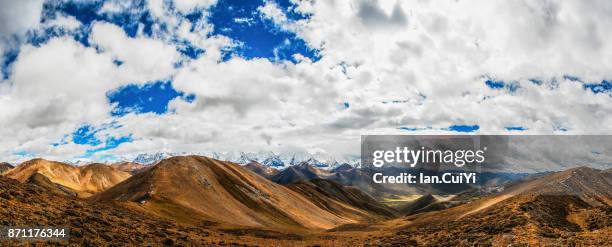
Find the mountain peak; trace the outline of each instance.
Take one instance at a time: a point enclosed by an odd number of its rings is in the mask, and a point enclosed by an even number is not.
[[[225,224],[241,226],[259,227],[263,226],[280,228],[284,227],[323,228],[327,229],[343,223],[353,223],[353,220],[341,218],[314,205],[308,200],[284,186],[279,185],[247,170],[242,166],[201,156],[179,156],[166,159],[160,162],[151,169],[145,170],[136,174],[124,182],[105,191],[93,197],[93,201],[103,201],[118,200],[135,202],[145,209],[162,216],[172,218],[180,222],[190,222],[194,220],[204,218],[208,220]]]

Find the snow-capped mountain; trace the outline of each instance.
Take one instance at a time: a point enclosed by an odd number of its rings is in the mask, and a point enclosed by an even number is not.
[[[279,169],[283,169],[288,167],[305,163],[319,168],[328,169],[332,169],[343,164],[348,164],[352,166],[358,166],[360,162],[359,157],[335,157],[331,155],[318,152],[313,154],[306,152],[285,152],[278,154],[269,151],[255,152],[241,152],[237,151],[227,152],[216,152],[183,153],[173,153],[161,152],[149,154],[150,153],[143,153],[136,156],[132,161],[138,163],[148,165],[154,164],[161,160],[174,156],[183,155],[201,155],[220,160],[227,161],[239,164],[246,164],[252,161],[255,161],[269,167],[273,167]]]
[[[143,153],[136,156],[132,161],[136,163],[148,165],[157,163],[157,162],[162,160],[177,155],[172,153],[159,152],[157,153],[150,154],[146,153]]]
[[[322,162],[314,158],[311,158],[304,162],[303,163],[319,168],[329,168],[336,165],[336,163],[330,164]]]
[[[94,162],[90,159],[86,159],[80,158],[81,159],[76,159],[66,160],[63,162],[74,166],[81,166],[89,164]]]
[[[275,167],[275,168],[279,167],[283,167],[285,166],[284,162],[277,156],[275,155],[267,158],[262,162],[261,163],[266,166],[271,167]]]

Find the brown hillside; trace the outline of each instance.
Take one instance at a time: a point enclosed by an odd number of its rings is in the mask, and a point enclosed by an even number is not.
[[[353,187],[344,186],[333,181],[324,179],[313,179],[309,181],[302,181],[288,185],[288,187],[304,195],[316,204],[330,211],[336,212],[340,215],[349,213],[347,217],[353,215],[357,215],[367,212],[367,214],[362,216],[368,221],[386,219],[395,217],[397,212],[393,209],[376,201],[375,199]],[[360,211],[348,210],[342,205],[347,205],[353,208],[360,209]]]
[[[129,173],[118,170],[110,166],[102,164],[92,164],[81,167],[72,166],[64,163],[39,159],[34,159],[23,163],[6,173],[5,176],[15,179],[21,182],[25,182],[33,175],[37,173],[46,177],[52,182],[66,187],[78,193],[79,197],[87,197],[104,190],[130,177]]]
[[[436,246],[470,246],[475,242],[485,245],[502,246],[514,245],[537,246],[610,246],[612,241],[612,206],[608,204],[612,197],[610,193],[611,186],[604,181],[604,172],[589,168],[574,168],[514,184],[501,193],[441,211],[421,213],[401,219],[404,223],[392,237],[387,237],[368,243],[383,246],[404,241],[412,241],[416,244]]]
[[[133,174],[146,167],[145,165],[133,162],[122,162],[114,164],[112,166],[116,167],[118,170],[131,173]]]
[[[27,183],[30,184],[37,186],[45,190],[46,192],[54,194],[67,196],[72,197],[77,197],[77,193],[64,186],[52,182],[46,177],[45,176],[38,173],[34,174],[28,178]]]
[[[199,222],[206,220],[232,225],[255,227],[291,229],[299,228],[318,229],[328,229],[341,224],[356,222],[357,219],[347,218],[342,218],[335,214],[322,209],[303,196],[281,185],[274,183],[239,165],[199,156],[172,157],[162,161],[153,167],[137,174],[123,182],[93,197],[93,201],[111,201],[116,200],[134,202],[141,209],[169,219],[173,219],[182,222]]]
[[[2,174],[13,168],[13,166],[8,163],[4,162],[0,162],[0,174]]]
[[[412,202],[410,202],[404,205],[399,206],[397,209],[401,214],[405,215],[409,215],[420,212],[426,212],[427,208],[432,206],[433,205],[439,201],[433,196],[434,195],[428,194],[420,197]]]
[[[138,211],[117,203],[91,203],[78,198],[62,196],[50,193],[41,187],[0,176],[0,222],[6,226],[57,226],[68,227],[70,231],[70,237],[68,241],[44,241],[0,240],[0,246],[304,246],[309,245],[301,241],[302,236],[269,231],[261,231],[245,232],[228,231],[224,232],[205,225],[201,225],[197,227],[170,222]],[[326,246],[337,245],[331,240],[314,242],[318,244],[329,242]],[[256,234],[261,237],[249,236]]]
[[[273,176],[279,172],[277,169],[270,167],[264,166],[264,165],[254,161],[250,161],[252,162],[247,163],[244,167],[264,177],[269,178]]]

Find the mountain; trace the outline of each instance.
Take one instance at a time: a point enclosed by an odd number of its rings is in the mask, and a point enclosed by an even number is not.
[[[66,187],[56,183],[53,183],[50,179],[39,173],[35,173],[27,179],[26,183],[31,184],[32,184],[41,188],[50,193],[54,194],[67,196],[72,197],[77,197],[77,193]]]
[[[322,162],[314,158],[311,158],[307,160],[302,163],[305,163],[318,168],[329,168],[336,165],[338,163],[334,161],[334,162],[330,164]]]
[[[602,171],[605,175],[605,178],[609,184],[612,184],[612,168]]]
[[[514,195],[521,194],[554,195],[573,195],[578,197],[593,206],[604,206],[602,205],[612,206],[612,183],[608,182],[612,180],[612,174],[607,172],[587,167],[578,167],[554,173],[516,184],[505,189],[501,196],[509,197]]]
[[[34,159],[25,162],[4,174],[6,176],[17,180],[21,182],[26,182],[29,178],[35,174],[39,174],[48,178],[53,183],[61,185],[68,188],[73,191],[77,192],[80,197],[87,197],[111,187],[116,184],[130,177],[129,173],[118,170],[116,168],[102,164],[91,164],[79,167],[72,166],[64,163],[39,159]]]
[[[279,172],[278,170],[272,167],[266,166],[257,162],[253,161],[252,161],[245,165],[244,166],[244,167],[256,173],[261,176],[268,178],[272,177],[273,176]]]
[[[312,165],[308,163],[304,162],[298,165],[291,166],[279,172],[269,179],[280,184],[288,184],[295,183],[301,181],[308,181],[312,179],[319,178],[326,178],[331,174],[327,171],[316,168]]]
[[[346,172],[354,168],[354,167],[348,164],[349,163],[345,163],[338,166],[331,170],[332,173],[337,173]]]
[[[268,157],[264,160],[263,160],[262,164],[269,167],[284,167],[285,165],[283,161],[277,156],[270,156],[272,157]]]
[[[163,220],[158,218],[115,203],[93,204],[78,198],[63,196],[51,193],[44,188],[30,183],[21,183],[15,180],[0,176],[0,218],[3,225],[14,226],[59,226],[69,228],[70,237],[67,241],[57,242],[50,242],[30,240],[25,245],[40,246],[56,245],[60,246],[106,246],[110,245],[133,246],[161,246],[165,245],[190,246],[213,246],[220,241],[236,241],[250,243],[248,238],[215,232],[205,227],[198,227],[186,226]],[[16,240],[0,239],[0,246],[8,246],[23,245],[25,244]],[[44,176],[33,175],[32,179],[44,179]]]
[[[380,203],[373,198],[355,188],[342,185],[330,180],[316,178],[309,181],[300,181],[289,185],[289,188],[306,196],[319,205],[332,211],[340,213],[342,210],[335,209],[336,205],[329,203],[334,201],[341,202],[352,207],[357,208],[369,213],[366,217],[369,217],[375,219],[386,219],[394,217],[397,213],[395,210]],[[325,200],[325,198],[329,198],[332,200]]]
[[[161,152],[150,154],[146,153],[140,154],[135,157],[132,162],[135,163],[149,165],[154,164],[164,159],[174,156],[174,154],[162,152]]]
[[[246,164],[252,161],[257,162],[266,166],[273,167],[279,169],[283,169],[290,166],[298,165],[305,162],[317,167],[325,169],[331,169],[342,164],[348,164],[356,167],[360,162],[359,157],[346,156],[344,157],[337,157],[324,153],[319,152],[311,153],[301,151],[276,153],[268,151],[252,152],[242,152],[238,151],[222,152],[210,151],[212,152],[171,153],[167,152],[147,153],[142,153],[133,158],[124,157],[119,160],[131,160],[132,162],[147,165],[152,165],[164,159],[175,156],[197,155],[211,157],[215,159],[240,164]]]
[[[0,174],[1,174],[8,171],[9,169],[10,171],[13,167],[12,165],[6,162],[1,162],[0,165]]]
[[[609,173],[586,167],[580,167],[528,179],[513,184],[501,192],[465,204],[435,212],[422,212],[401,219],[401,225],[395,229],[394,233],[376,240],[382,243],[412,242],[416,245],[425,244],[436,246],[466,246],[476,242],[483,245],[512,246],[516,245],[539,246],[609,246],[612,242],[612,203],[612,184],[608,183]],[[423,200],[431,201],[431,196]]]
[[[132,174],[146,167],[148,167],[144,165],[139,163],[124,161],[125,162],[121,162],[113,164],[112,166],[116,167],[118,170],[131,173]]]
[[[438,202],[438,201],[434,196],[430,194],[427,194],[420,197],[416,200],[400,207],[399,206],[398,211],[405,215],[410,215],[418,212],[422,212],[423,210],[424,209]]]
[[[151,168],[135,174],[130,178],[111,188],[92,197],[93,202],[121,201],[128,202],[133,206],[161,217],[179,222],[196,223],[206,220],[228,225],[282,229],[328,229],[343,224],[356,222],[359,218],[343,218],[319,207],[305,197],[286,187],[272,182],[241,166],[234,164],[200,156],[186,156],[184,157],[174,157],[163,160]]]
[[[83,166],[91,163],[95,163],[93,160],[89,159],[79,158],[75,158],[77,159],[70,159],[62,162],[73,166]]]
[[[483,246],[612,246],[612,188],[610,171],[581,167],[563,171],[522,177],[518,180],[507,175],[492,175],[486,184],[498,187],[485,193],[472,189],[454,195],[451,199],[435,194],[421,196],[403,209],[408,215],[399,216],[398,212],[355,187],[347,186],[333,180],[340,174],[343,179],[366,177],[373,171],[339,166],[331,170],[318,169],[307,163],[296,165],[293,170],[318,175],[310,180],[301,179],[287,185],[276,184],[252,171],[248,167],[198,156],[188,156],[165,159],[136,173],[131,177],[87,199],[75,198],[72,189],[51,179],[51,174],[67,181],[102,180],[96,173],[105,174],[117,167],[96,164],[86,167],[75,167],[67,164],[37,159],[25,162],[8,173],[19,179],[25,177],[22,183],[0,175],[0,221],[5,225],[45,225],[70,227],[71,238],[60,245],[89,246],[105,246],[111,244],[165,246],[386,246],[472,246],[476,243]],[[15,243],[0,239],[0,246],[11,246]],[[510,177],[511,182],[499,187],[498,183]],[[46,245],[40,241],[34,241],[30,245]],[[463,201],[458,205],[448,205],[454,201]],[[259,168],[269,167],[252,162]]]

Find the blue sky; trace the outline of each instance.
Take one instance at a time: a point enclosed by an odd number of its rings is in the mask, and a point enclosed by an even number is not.
[[[611,131],[612,47],[607,41],[612,33],[607,7],[578,1],[525,3],[486,1],[476,3],[482,8],[459,2],[349,1],[338,2],[277,0],[243,1],[226,0],[56,1],[34,0],[30,2],[3,2],[0,11],[0,51],[1,57],[0,114],[5,120],[0,127],[0,152],[16,160],[37,155],[58,159],[84,158],[113,159],[138,153],[159,151],[190,152],[212,150],[256,151],[265,150],[299,150],[354,154],[361,134],[409,134],[468,133],[474,134],[577,133]]]
[[[294,33],[283,30],[270,20],[261,16],[257,9],[264,5],[266,1],[221,1],[207,9],[201,8],[180,15],[193,23],[205,22],[214,25],[213,31],[207,35],[222,35],[230,38],[239,45],[231,49],[226,50],[223,59],[227,60],[235,56],[247,59],[264,58],[274,62],[286,61],[295,62],[293,54],[300,54],[314,61],[319,59],[318,51],[310,47]],[[157,21],[146,8],[146,1],[134,1],[126,11],[110,14],[101,12],[106,2],[100,1],[82,2],[78,1],[56,2],[51,1],[44,4],[41,19],[42,23],[48,22],[60,16],[72,16],[83,25],[77,29],[69,31],[58,27],[43,28],[27,34],[27,43],[39,47],[55,37],[69,36],[86,47],[95,47],[89,42],[92,25],[97,22],[107,22],[121,27],[128,37],[153,37],[153,25],[158,24],[164,33],[166,25]],[[130,113],[135,114],[155,113],[159,115],[168,113],[168,103],[177,97],[190,103],[196,97],[176,90],[172,85],[172,79],[149,82],[134,82],[107,92],[108,103],[112,106],[111,117],[120,117]],[[80,157],[89,157],[97,152],[115,148],[123,143],[134,141],[131,135],[116,137],[99,137],[95,135],[108,127],[96,126],[84,123],[70,134],[73,144],[93,146]],[[207,51],[169,33],[168,38],[184,56],[187,60],[196,59]],[[284,10],[290,20],[295,21],[307,19],[306,15],[294,11],[295,5],[289,1],[277,1],[278,6]],[[9,71],[18,54],[18,50],[6,52],[2,70],[4,77],[8,78]],[[172,2],[166,2],[165,6],[171,12],[177,12]],[[53,146],[66,145],[67,140],[52,143]],[[113,61],[118,67],[124,63],[119,58]]]

